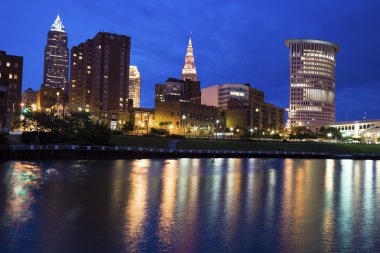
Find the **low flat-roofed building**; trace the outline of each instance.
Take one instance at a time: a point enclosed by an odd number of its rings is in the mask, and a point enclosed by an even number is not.
[[[154,109],[150,108],[131,108],[130,113],[130,122],[131,122],[135,132],[144,134],[145,133],[149,133],[150,128],[155,127],[155,113]]]
[[[216,129],[224,124],[219,114],[218,108],[213,106],[209,106],[187,102],[176,101],[156,102],[155,109],[155,125],[159,128],[167,128],[171,133],[184,135],[190,132],[195,135],[210,135],[214,133]]]

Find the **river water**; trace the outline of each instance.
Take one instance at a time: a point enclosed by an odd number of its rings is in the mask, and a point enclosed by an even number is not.
[[[372,252],[380,249],[380,161],[285,159],[223,159],[127,160],[93,161],[45,161],[35,162],[15,161],[0,163],[0,252],[164,252]]]

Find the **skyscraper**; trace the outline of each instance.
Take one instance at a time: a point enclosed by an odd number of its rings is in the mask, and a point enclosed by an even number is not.
[[[306,126],[330,124],[335,122],[335,79],[336,53],[340,50],[337,44],[325,41],[305,39],[290,39],[285,42],[290,50],[290,98],[289,119],[290,125]]]
[[[71,48],[70,93],[69,98],[70,108],[89,111],[99,119],[109,123],[111,128],[115,129],[118,124],[123,124],[121,113],[128,111],[128,100],[130,57],[130,37],[111,33],[98,32],[94,38]]]
[[[68,82],[68,49],[67,44],[68,44],[66,32],[59,15],[58,15],[51,28],[48,35],[47,43],[45,47],[44,60],[44,69],[43,82],[42,86],[48,88],[65,88]]]
[[[133,107],[136,108],[140,107],[140,92],[141,78],[140,73],[138,70],[137,66],[130,66],[129,75],[129,86],[128,95],[129,99],[133,99]]]
[[[190,38],[188,42],[187,52],[185,58],[185,62],[182,71],[181,79],[184,80],[189,79],[193,81],[198,81],[196,68],[195,66],[193,50],[191,38]]]

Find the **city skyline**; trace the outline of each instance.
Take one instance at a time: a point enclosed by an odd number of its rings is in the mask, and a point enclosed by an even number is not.
[[[0,48],[11,54],[24,56],[24,74],[23,91],[30,87],[37,89],[42,82],[41,77],[43,66],[43,45],[46,39],[46,33],[57,14],[58,8],[69,38],[69,48],[88,38],[92,37],[100,30],[110,31],[131,36],[132,40],[131,53],[131,64],[138,66],[142,77],[141,91],[141,106],[152,107],[154,99],[153,85],[170,77],[180,78],[189,32],[193,30],[192,39],[196,51],[197,71],[202,88],[219,83],[236,82],[245,83],[249,82],[254,87],[265,91],[269,102],[285,107],[289,105],[289,52],[284,43],[284,39],[300,37],[325,40],[338,43],[343,48],[337,57],[336,105],[337,121],[348,120],[362,119],[366,111],[367,118],[380,118],[380,112],[376,97],[376,91],[380,85],[379,77],[375,72],[379,67],[376,59],[380,56],[375,47],[380,41],[371,31],[377,30],[376,13],[380,5],[373,0],[365,4],[345,5],[331,3],[328,11],[321,7],[297,6],[291,10],[279,3],[272,11],[269,3],[259,4],[237,3],[221,4],[207,11],[203,10],[206,4],[179,3],[173,4],[166,2],[153,4],[174,13],[178,11],[178,22],[171,25],[169,20],[151,12],[152,6],[143,6],[133,3],[127,9],[127,4],[118,8],[114,1],[102,9],[99,3],[85,11],[86,3],[74,9],[55,1],[47,3],[43,14],[31,17],[33,7],[23,3],[20,10],[25,19],[31,19],[32,24],[29,29],[22,30],[19,34],[31,38],[32,48],[19,43],[20,37],[13,31],[22,28],[22,23],[16,20],[9,27],[1,26],[1,34],[15,34],[9,40],[0,42]],[[193,19],[180,11],[183,6],[187,7],[187,11],[196,11],[201,12]],[[244,13],[261,8],[253,17],[247,17]],[[335,15],[323,20],[317,17],[324,10],[324,16]],[[8,4],[4,7],[17,8],[18,3]],[[233,20],[235,15],[243,17],[242,21]],[[298,21],[292,15],[293,11],[299,13]],[[131,8],[138,14],[128,13]],[[246,32],[252,30],[252,36]],[[220,10],[227,10],[224,15]],[[7,12],[4,18],[9,19]],[[289,17],[288,23],[283,23]]]

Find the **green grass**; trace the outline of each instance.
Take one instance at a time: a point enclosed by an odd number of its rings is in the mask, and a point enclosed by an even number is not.
[[[287,142],[289,143],[277,142],[255,142],[244,140],[206,140],[184,139],[177,144],[177,149],[189,149],[212,150],[242,150],[265,151],[313,152],[321,152],[337,154],[344,154],[365,153],[380,154],[380,145],[353,144],[333,143],[321,143],[307,142],[295,143]],[[162,138],[131,136],[113,136],[112,141],[116,145],[121,146],[140,147],[167,148],[171,139]]]
[[[117,146],[136,147],[160,148],[167,148],[169,143],[171,139],[165,138],[146,137],[136,136],[115,135],[113,137],[112,135],[111,143]]]
[[[309,152],[322,152],[338,154],[365,153],[369,153],[380,154],[380,145],[351,144],[335,143],[294,143],[272,142],[255,142],[231,140],[210,141],[202,140],[185,140],[177,144],[177,148],[187,149],[224,150],[243,150],[266,151],[274,151]]]

